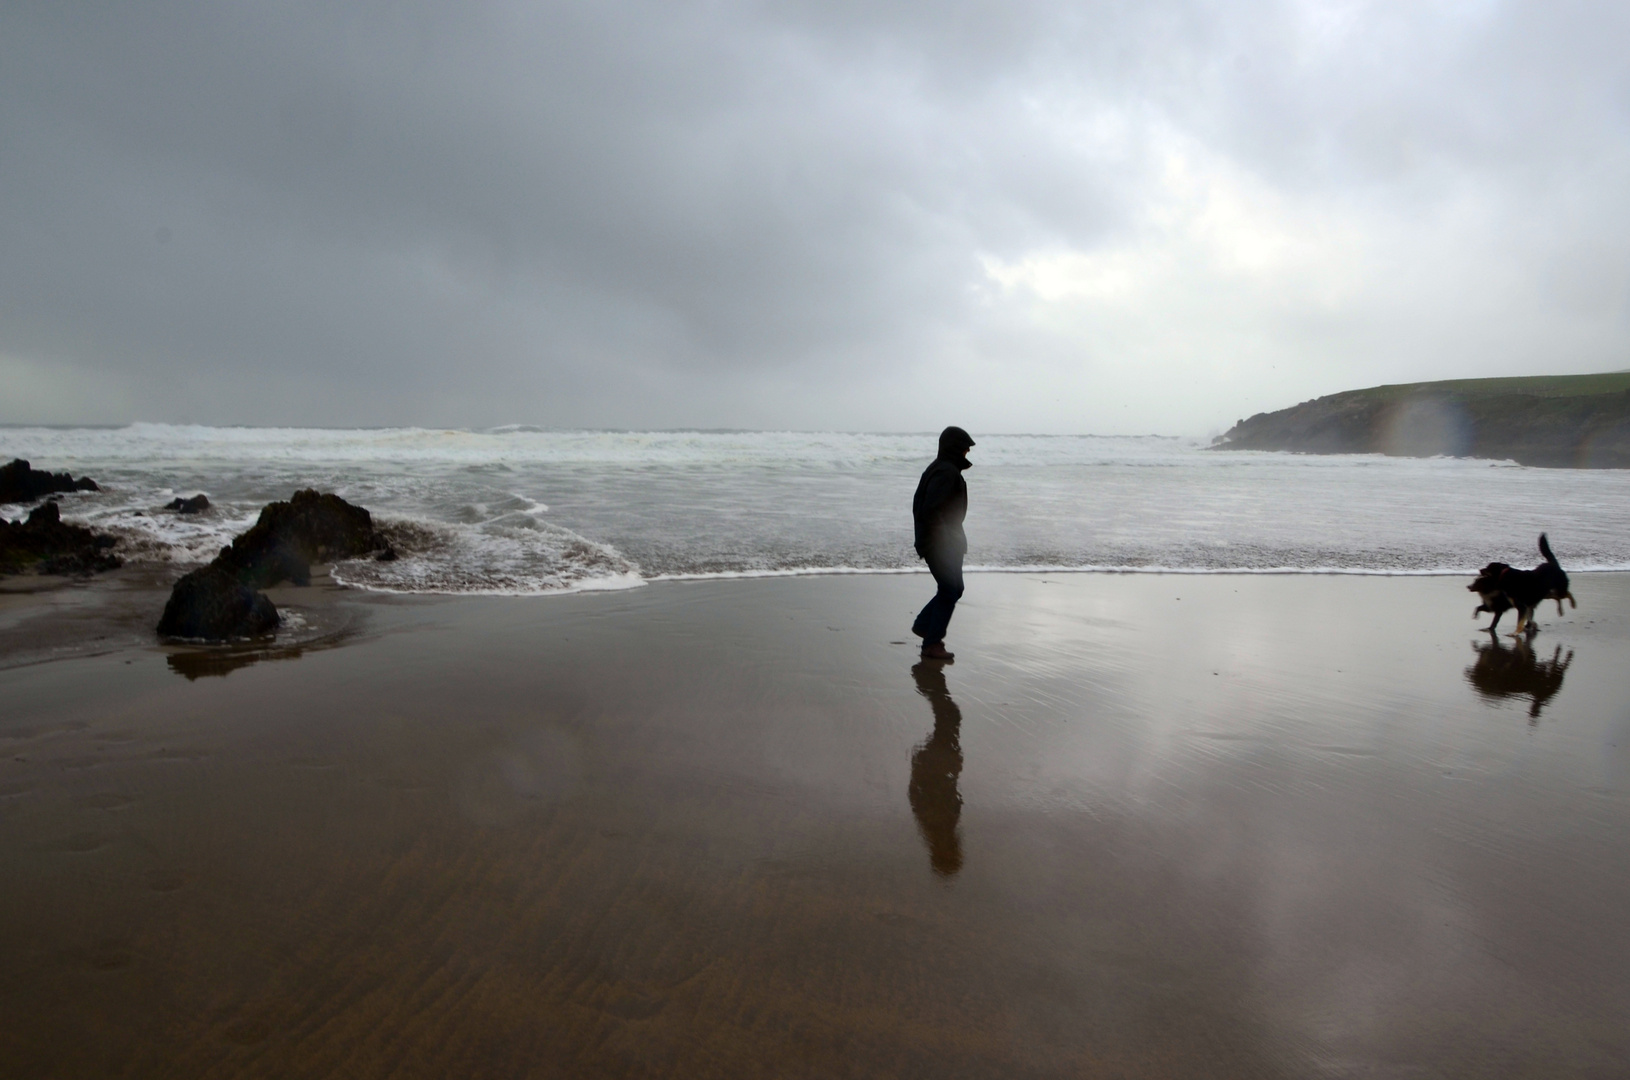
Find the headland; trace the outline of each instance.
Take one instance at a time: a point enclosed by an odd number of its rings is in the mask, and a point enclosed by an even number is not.
[[[1378,453],[1410,457],[1453,456],[1497,459],[1544,467],[1630,468],[1630,371],[1605,374],[1464,380],[1388,385],[1333,394],[1270,413],[1260,413],[1238,422],[1215,443],[1216,449],[1288,451],[1323,454]]]

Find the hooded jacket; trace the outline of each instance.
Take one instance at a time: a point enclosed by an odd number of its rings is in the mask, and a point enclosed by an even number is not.
[[[972,466],[965,454],[975,443],[965,430],[952,425],[940,434],[938,456],[923,473],[913,499],[914,545],[919,556],[929,559],[930,553],[960,557],[966,554],[967,544],[962,525],[967,510],[967,488],[961,472]]]

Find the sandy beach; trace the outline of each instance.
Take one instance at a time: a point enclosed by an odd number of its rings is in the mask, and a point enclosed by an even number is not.
[[[905,628],[929,592],[920,574],[662,583],[624,592],[531,599],[397,597],[318,586],[272,592],[304,629],[277,648],[227,652],[159,646],[148,632],[164,594],[139,576],[0,597],[0,1055],[13,1077],[632,1077],[636,1076],[1619,1077],[1630,1052],[1630,574],[1575,575],[1580,608],[1559,619],[1547,604],[1531,649],[1475,632],[1463,579],[1437,577],[974,574],[948,640],[957,662],[923,667]]]

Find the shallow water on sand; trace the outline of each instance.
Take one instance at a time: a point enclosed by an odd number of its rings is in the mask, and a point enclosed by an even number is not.
[[[992,575],[975,580],[952,628],[953,665],[923,667],[901,638],[925,591],[919,578],[846,578],[674,584],[548,601],[351,598],[355,632],[344,644],[190,674],[150,644],[7,671],[0,732],[0,1032],[10,1075],[685,1076],[837,1075],[1611,1076],[1629,1057],[1630,715],[1622,677],[1630,651],[1630,577],[1592,574],[1575,582],[1582,605],[1522,647],[1476,635],[1461,582],[1435,579]]]

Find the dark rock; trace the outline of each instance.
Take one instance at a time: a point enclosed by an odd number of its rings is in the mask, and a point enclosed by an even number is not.
[[[396,561],[399,557],[393,546],[387,543],[384,549],[376,555],[376,560],[385,562]]]
[[[171,510],[181,514],[192,514],[201,512],[209,508],[211,504],[205,495],[201,493],[191,498],[176,498],[166,505],[165,509]]]
[[[263,636],[274,632],[281,619],[276,608],[266,596],[239,581],[230,571],[213,563],[182,577],[175,586],[158,625],[158,634],[168,637],[216,641]]]
[[[375,531],[370,513],[330,493],[320,493],[310,489],[297,492],[290,501],[267,504],[253,528],[236,538],[216,561],[234,572],[242,582],[261,589],[286,579],[301,583],[309,578],[309,564],[363,556],[387,546]]]
[[[272,602],[257,590],[285,581],[307,586],[310,580],[310,564],[358,557],[389,548],[375,530],[369,512],[331,494],[308,489],[296,493],[289,501],[267,504],[255,525],[232,541],[209,566],[189,574],[178,581],[158,627],[160,635],[218,641],[270,633],[280,619]]]
[[[54,501],[44,503],[32,510],[26,521],[0,522],[0,574],[17,573],[30,569],[44,573],[77,575],[116,568],[122,564],[122,560],[108,552],[117,543],[114,537],[97,534],[86,528],[61,522],[59,505]]]
[[[51,493],[81,491],[100,491],[98,485],[89,478],[74,479],[68,472],[56,473],[33,470],[27,460],[16,459],[0,468],[0,503],[14,503],[31,502]]]

